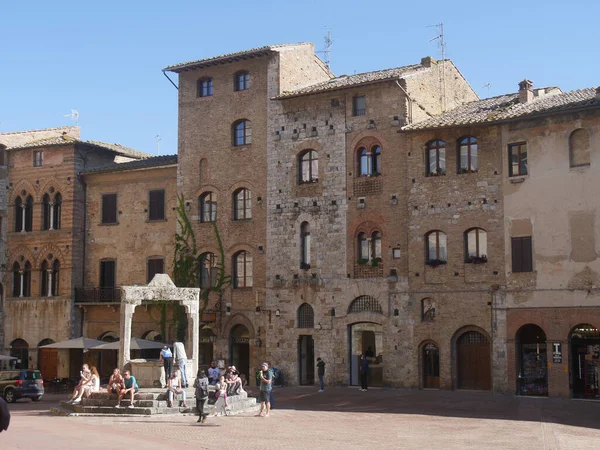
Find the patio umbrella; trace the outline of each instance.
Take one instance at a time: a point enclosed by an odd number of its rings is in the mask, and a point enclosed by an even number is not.
[[[0,361],[5,361],[16,360],[17,358],[15,357],[3,355],[0,355]]]
[[[131,338],[130,345],[130,350],[141,350],[158,349],[162,349],[165,344],[157,341],[147,340],[139,338]],[[94,347],[93,350],[119,350],[120,341],[116,341],[111,343],[107,343]]]
[[[62,349],[93,349],[98,346],[104,344],[103,341],[82,337],[74,339],[68,340],[42,346],[39,348]]]

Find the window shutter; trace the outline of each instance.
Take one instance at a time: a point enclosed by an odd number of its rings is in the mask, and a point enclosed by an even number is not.
[[[115,288],[115,261],[101,261],[101,272],[100,287],[105,288]]]
[[[117,210],[116,212],[117,204],[117,194],[106,194],[102,196],[102,223],[106,224],[110,224],[117,223]]]
[[[531,237],[521,237],[521,266],[522,272],[532,272],[532,242]]]
[[[156,274],[160,273],[164,273],[164,260],[161,258],[157,259],[149,259],[147,267],[147,283],[150,283]]]
[[[522,272],[522,264],[521,266],[522,258],[522,247],[521,238],[511,238],[512,264],[512,272]]]
[[[149,198],[149,220],[162,220],[165,218],[164,211],[165,206],[164,197],[164,190],[158,190],[154,191],[150,191]]]

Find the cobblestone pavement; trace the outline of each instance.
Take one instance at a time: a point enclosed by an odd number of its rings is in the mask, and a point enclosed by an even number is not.
[[[275,390],[276,404],[271,417],[236,416],[212,418],[202,425],[196,423],[196,417],[57,417],[48,415],[47,411],[60,400],[57,396],[47,395],[39,404],[24,400],[11,405],[12,419],[9,431],[0,434],[0,449],[158,449],[182,447],[216,449],[358,449],[382,447],[409,449],[587,449],[600,449],[600,402],[591,402],[538,398],[518,398],[514,396],[472,392],[389,390],[372,390],[361,392],[354,388],[331,388],[320,394],[314,388],[284,388]]]

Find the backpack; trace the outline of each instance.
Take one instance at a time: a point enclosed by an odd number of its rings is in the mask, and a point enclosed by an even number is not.
[[[204,378],[200,378],[196,379],[195,386],[196,390],[195,391],[195,397],[198,398],[207,398],[209,394],[208,389],[208,380],[205,376]]]

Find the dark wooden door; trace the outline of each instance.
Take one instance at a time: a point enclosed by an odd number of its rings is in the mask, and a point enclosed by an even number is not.
[[[458,341],[457,349],[458,389],[491,390],[491,366],[490,344],[486,337],[480,333],[475,331],[471,331],[462,335]]]
[[[423,387],[426,389],[438,389],[440,385],[439,366],[439,350],[437,346],[433,344],[428,344],[423,347],[422,353],[423,369]]]
[[[44,379],[52,379],[57,378],[57,367],[58,365],[57,350],[53,349],[40,349],[39,354],[39,369]]]

